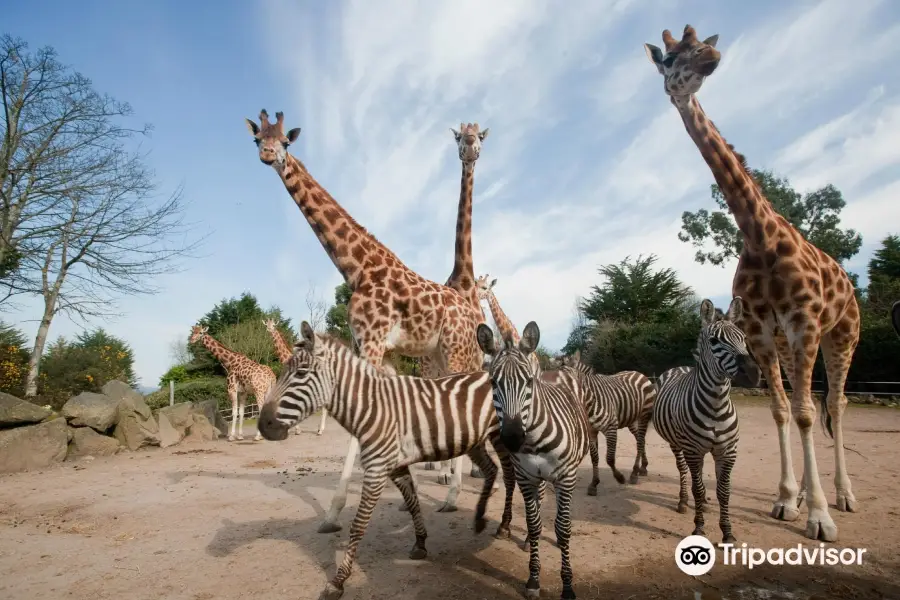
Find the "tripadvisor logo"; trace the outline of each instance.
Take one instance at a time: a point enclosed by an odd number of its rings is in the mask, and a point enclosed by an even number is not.
[[[681,540],[675,549],[675,561],[680,570],[688,575],[697,576],[708,573],[716,563],[718,553],[721,553],[721,564],[728,566],[740,565],[752,569],[763,564],[776,565],[807,565],[812,566],[861,565],[863,555],[868,550],[864,549],[826,547],[824,543],[811,547],[806,547],[801,544],[787,548],[772,548],[767,550],[748,546],[747,542],[739,545],[732,543],[717,544],[718,550],[705,536],[691,535]]]

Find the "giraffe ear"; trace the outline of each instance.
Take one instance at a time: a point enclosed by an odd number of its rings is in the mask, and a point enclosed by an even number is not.
[[[482,141],[487,138],[489,133],[490,129],[491,128],[486,128],[481,132],[479,134],[479,139]]]
[[[741,296],[735,296],[729,306],[728,311],[726,316],[727,320],[734,322],[741,319],[743,315],[743,302]]]
[[[530,321],[525,327],[518,347],[520,351],[527,355],[535,351],[538,345],[540,338],[540,331],[538,326],[535,321]]]
[[[653,63],[658,67],[660,67],[662,63],[663,59],[663,53],[661,49],[653,44],[645,43],[644,45],[645,51],[649,59]]]
[[[258,125],[253,121],[249,119],[245,119],[246,124],[251,134],[254,136],[258,135],[260,129]]]
[[[718,40],[718,34],[709,37],[705,39],[702,43],[711,47],[715,48],[716,44]]]
[[[493,356],[496,352],[494,341],[494,335],[490,327],[483,323],[478,326],[476,333],[476,337],[480,348],[485,354]]]
[[[303,320],[300,327],[300,337],[305,348],[311,352],[315,346],[315,334],[309,323]]]
[[[700,308],[701,321],[703,326],[706,326],[716,321],[716,317],[715,308],[712,302],[708,299],[704,299],[701,303]]]
[[[460,132],[455,129],[451,127],[450,130],[453,134],[455,139],[456,139],[458,142],[461,136]]]
[[[489,286],[489,288],[493,288],[496,284],[497,283],[497,279],[496,278],[492,280]]]
[[[294,143],[298,138],[301,132],[301,128],[297,127],[299,128],[294,128],[288,131],[286,135],[287,139],[290,144]]]

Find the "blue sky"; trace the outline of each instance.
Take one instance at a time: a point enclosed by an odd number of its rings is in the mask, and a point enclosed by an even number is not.
[[[643,42],[661,45],[661,30],[693,25],[702,39],[717,32],[724,60],[698,97],[730,142],[757,168],[773,168],[803,192],[831,181],[848,200],[842,223],[863,233],[864,248],[847,266],[865,280],[865,264],[881,238],[900,229],[900,83],[892,59],[900,30],[900,6],[887,0],[728,3],[699,0],[572,0],[564,4],[533,0],[290,2],[34,2],[7,6],[4,31],[26,39],[33,49],[52,44],[62,60],[92,78],[97,89],[131,103],[138,118],[156,127],[146,144],[164,192],[184,183],[190,218],[209,236],[200,259],[159,282],[164,294],[121,300],[122,317],[101,324],[133,345],[141,383],[151,387],[171,364],[170,345],[219,300],[250,290],[265,305],[278,304],[296,324],[307,316],[305,298],[311,288],[328,303],[340,278],[274,171],[260,163],[242,119],[283,110],[287,127],[303,128],[292,150],[339,202],[418,273],[440,282],[451,272],[460,166],[450,128],[471,120],[491,129],[476,169],[473,245],[476,273],[497,276],[496,296],[518,328],[535,319],[549,348],[561,347],[569,330],[575,299],[599,281],[598,267],[631,255],[655,253],[701,295],[727,306],[734,264],[719,268],[694,264],[692,247],[677,240],[681,211],[714,206],[708,191],[713,178],[662,90],[662,80],[644,54]],[[34,335],[40,310],[35,300],[2,317]],[[50,338],[77,333],[79,326],[60,315],[52,325]]]

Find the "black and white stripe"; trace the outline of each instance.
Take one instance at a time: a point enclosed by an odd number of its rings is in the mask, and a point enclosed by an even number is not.
[[[500,459],[506,491],[504,513],[496,535],[508,535],[515,478],[510,456],[499,442],[499,423],[493,406],[490,378],[486,372],[458,374],[432,379],[407,376],[387,376],[355,354],[340,341],[316,335],[307,322],[303,322],[294,353],[268,396],[260,414],[258,428],[267,440],[284,440],[289,428],[324,406],[333,419],[359,440],[361,465],[364,471],[363,487],[357,513],[351,525],[347,550],[335,576],[326,588],[326,595],[339,594],[351,572],[358,546],[386,482],[390,479],[400,490],[413,521],[416,539],[409,558],[422,560],[427,554],[425,547],[426,531],[409,465],[425,461],[443,461],[466,454],[480,467],[485,477],[475,514],[475,530],[480,533],[486,525],[484,516],[498,468],[488,454],[485,445],[490,440]]]
[[[563,369],[574,369],[582,375],[583,397],[594,436],[604,435],[606,442],[606,461],[617,482],[624,484],[625,478],[615,465],[618,429],[627,428],[636,439],[637,452],[629,482],[636,485],[639,475],[646,476],[648,463],[645,446],[646,433],[657,394],[657,388],[649,378],[637,371],[625,371],[610,375],[599,374],[581,360],[580,351],[563,359]],[[592,480],[588,488],[588,495],[596,495],[599,478],[599,438],[595,436],[595,441],[590,450],[593,473]]]
[[[703,535],[706,494],[702,476],[705,454],[712,453],[716,472],[716,493],[720,508],[720,527],[725,542],[733,542],[728,506],[730,495],[730,475],[736,460],[739,435],[738,417],[730,397],[731,380],[743,371],[755,385],[759,380],[760,371],[747,350],[744,333],[736,323],[742,316],[742,299],[735,296],[725,315],[717,314],[711,300],[703,300],[700,309],[702,325],[694,355],[695,367],[679,367],[669,370],[660,377],[659,391],[653,410],[653,423],[660,436],[669,444],[675,456],[680,478],[678,513],[687,511],[687,478],[690,473],[695,504],[694,535]]]
[[[540,332],[536,323],[530,322],[525,327],[521,340],[516,346],[510,337],[504,340],[502,349],[496,346],[493,333],[487,325],[479,325],[477,335],[480,348],[493,357],[489,369],[493,391],[494,404],[500,424],[500,439],[511,456],[516,478],[524,498],[530,551],[529,576],[525,591],[527,596],[535,597],[539,595],[540,562],[538,544],[542,529],[541,508],[545,483],[549,481],[555,487],[557,506],[555,531],[561,555],[562,598],[575,598],[572,582],[573,577],[569,556],[569,542],[571,533],[570,504],[577,478],[577,469],[588,450],[592,438],[590,425],[582,402],[580,377],[574,371],[560,374],[560,384],[551,384],[542,380],[540,370],[535,372],[529,357],[538,346]]]

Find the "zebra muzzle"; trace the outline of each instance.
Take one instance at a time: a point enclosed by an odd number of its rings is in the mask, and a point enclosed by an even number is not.
[[[257,428],[261,436],[270,441],[281,441],[287,439],[289,427],[276,418],[277,403],[270,402],[263,405],[258,418]]]
[[[521,416],[517,416],[516,418],[504,421],[500,429],[500,437],[503,444],[509,451],[516,452],[521,448],[525,440],[525,428]]]
[[[761,372],[758,365],[752,357],[748,355],[743,355],[738,358],[738,366],[739,370],[748,380],[751,386],[755,387],[759,385],[761,377]]]

